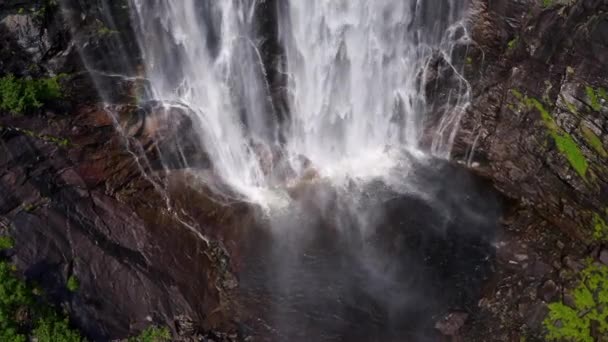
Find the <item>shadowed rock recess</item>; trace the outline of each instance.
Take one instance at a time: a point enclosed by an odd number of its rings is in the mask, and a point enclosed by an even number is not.
[[[306,159],[306,172],[286,190],[292,203],[278,215],[269,215],[265,207],[243,200],[220,181],[196,127],[201,124],[184,103],[146,101],[152,88],[143,75],[142,54],[130,22],[129,0],[3,0],[0,4],[0,235],[15,242],[0,253],[0,259],[12,263],[23,280],[38,287],[58,312],[66,312],[71,326],[92,342],[126,339],[151,326],[168,327],[175,341],[541,341],[569,322],[565,318],[551,319],[556,302],[578,311],[574,293],[588,265],[608,265],[608,0],[471,0],[466,28],[472,40],[459,40],[449,61],[439,53],[432,54],[418,80],[428,103],[421,142],[428,146],[442,118],[454,104],[453,91],[465,83],[456,70],[462,70],[472,98],[460,121],[450,161],[428,157],[419,159],[402,150],[409,169],[394,171],[396,179],[407,177],[408,188],[399,191],[381,182],[335,186],[319,176]],[[255,6],[253,33],[276,121],[281,125],[290,123],[290,96],[279,22],[287,1],[265,0]],[[590,322],[579,334],[600,341],[608,334],[600,323]],[[256,153],[268,164],[281,162],[281,153],[270,149]]]

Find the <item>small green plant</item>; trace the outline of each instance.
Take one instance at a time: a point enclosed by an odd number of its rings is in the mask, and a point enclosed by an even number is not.
[[[513,50],[518,46],[519,42],[519,38],[520,37],[516,36],[507,43],[507,47],[508,51],[512,51]]]
[[[590,86],[586,86],[585,89],[586,96],[590,103],[591,108],[598,113],[602,109],[602,105],[601,100],[608,101],[608,95],[607,91],[603,88],[599,88],[595,89]]]
[[[608,225],[606,222],[599,214],[595,213],[593,216],[592,222],[593,228],[593,238],[596,240],[600,241],[604,240],[608,240]]]
[[[17,78],[14,75],[10,74],[0,78],[0,110],[7,111],[16,114],[23,114],[41,108],[44,104],[61,98],[62,94],[59,80],[62,76],[56,76],[56,77],[35,79]]]
[[[0,236],[0,251],[10,249],[14,247],[14,241],[11,237],[7,236]]]
[[[76,292],[79,288],[80,285],[79,281],[76,276],[73,275],[68,278],[66,286],[69,291],[72,292]]]
[[[165,327],[150,326],[144,330],[137,336],[129,338],[127,342],[167,342],[171,340],[171,335],[169,330]]]
[[[580,274],[581,279],[576,288],[571,292],[574,299],[574,306],[569,306],[560,302],[553,303],[549,304],[549,313],[544,321],[544,325],[547,330],[546,338],[550,341],[570,341],[591,342],[595,341],[592,335],[592,326],[594,326],[596,331],[602,336],[608,335],[608,267],[589,262],[589,264]]]

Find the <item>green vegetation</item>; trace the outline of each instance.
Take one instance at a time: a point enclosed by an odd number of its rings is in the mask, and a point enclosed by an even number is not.
[[[67,317],[44,303],[43,293],[41,289],[35,286],[30,286],[17,276],[15,267],[5,261],[0,260],[0,341],[17,342],[35,341],[40,342],[86,342],[86,339],[82,338],[77,330],[71,328]],[[129,338],[127,342],[167,342],[171,340],[170,331],[165,327],[150,326],[137,336]],[[0,250],[8,249],[13,247],[13,240],[7,237],[0,237]],[[70,276],[67,282],[67,288],[71,291],[76,291],[80,285],[76,277]]]
[[[40,342],[78,342],[83,340],[77,331],[70,328],[66,318],[59,315],[50,307],[43,304],[39,295],[39,291],[35,291],[23,281],[17,277],[14,267],[4,261],[0,261],[0,341],[25,342],[33,338]]]
[[[35,79],[17,78],[10,74],[0,78],[0,110],[7,111],[17,115],[26,113],[40,108],[45,104],[54,100],[60,99],[62,96],[61,88],[59,81],[61,75],[56,77]]]
[[[68,278],[66,286],[69,291],[72,292],[76,292],[79,288],[80,284],[77,278],[73,275]]]
[[[571,293],[574,299],[574,305],[570,306],[563,303],[553,303],[549,304],[549,313],[544,321],[544,325],[547,330],[546,339],[552,341],[570,341],[591,342],[595,341],[592,335],[592,325],[600,336],[606,336],[608,333],[608,267],[601,265],[591,263],[580,273],[581,281]]]
[[[545,8],[550,7],[554,4],[554,0],[542,0],[542,6]]]
[[[582,151],[572,136],[559,127],[549,112],[539,100],[525,96],[516,89],[512,89],[511,91],[514,96],[529,110],[535,109],[539,111],[542,119],[561,154],[565,156],[573,169],[578,173],[581,178],[586,179],[586,177],[589,165]]]
[[[607,91],[603,88],[594,89],[593,87],[587,86],[586,85],[585,90],[585,91],[591,107],[594,111],[599,112],[602,108],[602,104],[600,100],[601,99],[605,100],[603,101],[608,101],[608,95]]]
[[[512,51],[513,50],[518,46],[519,42],[519,36],[517,36],[515,37],[507,43],[507,47],[508,51]]]
[[[608,225],[605,221],[599,214],[595,213],[593,217],[592,223],[594,231],[593,232],[593,237],[594,239],[599,241],[608,240]]]
[[[0,131],[4,130],[15,131],[26,135],[35,138],[40,139],[48,143],[51,143],[61,147],[66,147],[70,145],[70,141],[66,138],[62,138],[50,135],[40,134],[33,131],[32,130],[22,129],[14,127],[5,127],[0,125]],[[35,210],[36,206],[32,204],[29,204],[23,209],[29,212]]]
[[[7,236],[0,236],[0,251],[10,249],[14,247],[14,242],[12,238]]]
[[[171,335],[168,329],[164,327],[151,326],[142,331],[139,336],[129,338],[127,342],[167,342],[171,340]]]
[[[603,143],[599,137],[588,127],[583,125],[581,128],[582,135],[590,146],[598,153],[601,157],[606,158],[608,157],[608,153],[604,147]]]
[[[77,331],[70,329],[67,318],[62,319],[56,315],[52,314],[40,320],[34,330],[33,334],[36,338],[38,342],[79,342],[83,340]]]

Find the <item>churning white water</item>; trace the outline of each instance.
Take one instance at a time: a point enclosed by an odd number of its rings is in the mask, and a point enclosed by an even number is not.
[[[189,107],[196,117],[198,133],[217,173],[225,183],[251,200],[262,201],[278,180],[273,175],[279,159],[295,178],[314,168],[314,173],[337,181],[347,179],[367,179],[381,177],[401,162],[396,152],[405,149],[418,153],[426,104],[423,89],[424,68],[435,48],[446,48],[446,33],[462,19],[465,7],[462,0],[289,0],[271,2],[277,9],[278,40],[283,49],[284,61],[275,65],[285,77],[288,119],[279,121],[268,81],[268,70],[259,47],[264,38],[255,35],[261,15],[255,9],[265,0],[131,0],[136,33],[145,64],[146,77],[151,81],[151,99],[181,103]],[[458,116],[451,116],[442,126],[441,136],[434,145],[436,151],[445,151],[445,135],[456,129]]]

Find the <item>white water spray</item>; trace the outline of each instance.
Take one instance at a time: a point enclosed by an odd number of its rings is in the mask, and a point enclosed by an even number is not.
[[[418,153],[426,104],[420,75],[434,48],[440,48],[446,31],[463,18],[465,2],[454,0],[433,1],[361,0],[291,0],[282,2],[278,11],[279,39],[284,49],[286,84],[290,119],[280,123],[274,109],[256,30],[256,8],[262,1],[233,0],[211,1],[181,0],[131,0],[136,32],[151,85],[153,99],[183,103],[190,108],[196,117],[198,133],[217,173],[225,183],[251,201],[267,202],[277,179],[271,175],[277,152],[296,177],[312,167],[322,176],[337,181],[349,179],[369,179],[383,177],[400,163],[397,151],[404,149]],[[434,150],[441,151],[438,145],[446,145],[443,137],[457,127],[457,116],[441,124],[441,137],[434,146]]]

